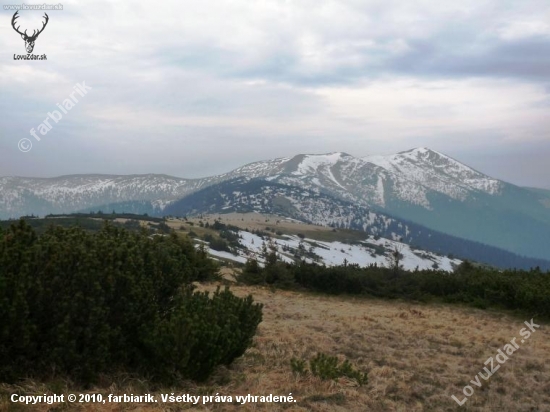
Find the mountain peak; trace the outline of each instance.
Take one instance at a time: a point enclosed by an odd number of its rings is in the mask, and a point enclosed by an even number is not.
[[[328,153],[306,154],[300,154],[293,157],[296,158],[310,158],[327,159],[327,161],[333,160],[341,158],[346,158],[353,157],[353,156],[347,153],[343,152],[328,152]]]
[[[415,182],[434,190],[447,192],[453,187],[451,196],[459,199],[464,197],[468,190],[475,190],[493,194],[499,193],[502,187],[501,182],[491,178],[444,154],[425,147],[421,147],[386,156],[369,156],[362,159],[374,164],[407,180]]]
[[[410,153],[420,153],[431,152],[432,150],[426,147],[419,147],[415,148],[400,152],[398,152],[399,154]]]
[[[425,147],[420,147],[412,149],[406,151],[398,152],[397,155],[405,155],[410,154],[408,155],[425,156],[431,156],[429,155],[435,156],[433,155],[438,156],[446,158],[449,158],[449,156],[435,150]]]

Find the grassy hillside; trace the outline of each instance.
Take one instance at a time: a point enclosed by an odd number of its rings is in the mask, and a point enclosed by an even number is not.
[[[189,233],[204,240],[204,235],[217,237],[217,231],[210,229],[215,221],[251,232],[263,232],[273,237],[281,237],[281,235],[302,235],[310,239],[325,242],[338,242],[353,244],[366,240],[368,236],[365,232],[360,231],[309,224],[272,214],[248,213],[229,213],[225,214],[206,214],[183,219],[175,218],[167,218],[167,225],[174,229]],[[473,243],[466,245],[459,240],[455,244],[451,237],[445,238],[455,246],[449,249],[464,252],[450,253],[446,247],[447,253],[440,248],[442,238],[434,238],[431,242],[432,247],[423,247],[414,242],[410,245],[414,249],[427,250],[441,255],[478,262],[484,265],[496,267],[503,269],[515,268],[527,270],[538,266],[544,271],[550,270],[550,261],[546,260],[526,258],[485,245]]]
[[[243,230],[254,231],[269,231],[274,237],[279,232],[286,235],[295,235],[302,234],[309,238],[321,241],[339,241],[345,243],[349,243],[364,240],[368,237],[365,233],[354,230],[344,229],[334,229],[329,227],[309,224],[290,219],[286,219],[276,215],[253,213],[230,213],[219,215],[215,214],[198,217],[190,217],[186,220],[174,219],[167,219],[167,225],[176,230],[184,229],[187,231],[193,231],[199,236],[206,234],[217,235],[217,231],[201,227],[200,222],[212,224],[217,220],[224,224],[231,225]]]
[[[112,373],[100,377],[92,387],[79,386],[64,376],[43,381],[24,380],[12,385],[0,382],[0,412],[67,410],[96,411],[174,411],[178,410],[231,411],[367,411],[550,411],[550,368],[547,363],[550,346],[550,334],[541,315],[547,306],[539,305],[540,311],[525,308],[524,315],[503,310],[483,310],[435,300],[428,304],[396,299],[384,300],[360,296],[328,296],[312,292],[283,290],[265,287],[232,285],[233,294],[243,297],[251,294],[256,302],[263,303],[263,320],[247,351],[229,366],[220,366],[205,382],[177,381],[171,386],[157,382],[151,377]],[[81,393],[109,395],[152,394],[159,403],[92,403],[24,406],[10,401],[11,394],[39,395]],[[338,236],[348,237],[347,232],[281,220],[276,217],[250,214],[224,217],[224,222],[252,230],[278,231],[339,240]],[[210,403],[193,407],[184,403],[162,403],[161,394],[196,395],[292,395],[297,403],[263,404]],[[355,380],[345,376],[324,380],[310,373],[298,373],[290,362],[308,362],[319,353],[337,357],[340,362],[348,361],[356,370],[367,375],[368,380],[361,385]],[[515,337],[520,347],[488,380],[480,380],[480,388],[471,383],[484,367],[487,359],[493,356]],[[184,236],[192,231],[199,236],[222,234],[205,225],[214,221],[215,216],[183,220],[169,219],[166,223]],[[522,289],[519,283],[511,283],[508,289],[484,287],[480,278],[463,283],[490,293],[508,291],[517,299],[528,299],[529,289]],[[531,318],[541,326],[530,338],[520,343],[520,331]],[[463,387],[471,385],[474,392],[460,409],[452,397],[464,400]],[[225,267],[221,272],[226,281],[234,280],[237,270]],[[196,284],[199,290],[214,291],[218,284]],[[543,296],[546,280],[537,288]],[[158,243],[163,237],[149,237]],[[530,283],[540,278],[529,278]]]
[[[487,358],[493,356],[525,326],[522,319],[500,313],[454,306],[413,304],[394,301],[353,299],[348,297],[330,297],[284,291],[272,291],[262,288],[234,286],[232,291],[241,297],[251,293],[255,300],[264,304],[264,316],[252,347],[228,369],[219,369],[211,379],[204,384],[184,383],[177,387],[153,388],[146,382],[123,377],[114,383],[106,380],[105,385],[88,389],[87,393],[152,394],[171,393],[242,395],[292,394],[297,400],[296,404],[246,405],[211,404],[193,410],[230,411],[385,411],[545,411],[550,409],[549,367],[546,361],[550,352],[550,333],[543,324],[487,382],[482,380],[482,384],[461,409],[452,398],[452,394],[462,399],[462,388],[481,371]],[[361,387],[348,378],[324,381],[311,375],[294,375],[289,365],[292,358],[309,359],[319,352],[348,359],[358,369],[368,373],[369,382]],[[43,384],[28,382],[18,386],[0,385],[0,411],[23,410],[49,411],[46,405],[15,409],[6,400],[6,395],[15,392],[38,395],[50,391],[68,393],[77,390],[66,382]],[[189,405],[179,404],[112,404],[98,405],[87,403],[77,407],[82,411],[152,411],[189,409]],[[201,287],[211,291],[216,286]]]

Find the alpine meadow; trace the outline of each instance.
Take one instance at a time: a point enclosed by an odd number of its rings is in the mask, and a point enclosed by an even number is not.
[[[143,0],[17,4],[5,1],[0,10],[0,91],[0,412],[39,411],[225,411],[400,412],[405,411],[550,412],[550,127],[550,4],[547,0],[501,1],[362,0],[165,1],[160,6]]]

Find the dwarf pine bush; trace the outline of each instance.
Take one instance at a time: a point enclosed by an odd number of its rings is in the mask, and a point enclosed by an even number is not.
[[[22,378],[48,378],[58,374],[85,383],[92,383],[101,374],[125,372],[168,382],[179,378],[206,379],[217,365],[230,363],[244,352],[251,342],[262,316],[261,305],[253,303],[252,298],[237,298],[228,289],[212,294],[194,292],[191,282],[210,279],[216,276],[217,268],[204,252],[196,251],[192,243],[175,235],[148,237],[146,232],[132,232],[106,224],[99,232],[91,233],[77,227],[68,228],[52,227],[39,236],[22,220],[0,234],[0,381],[12,382]]]

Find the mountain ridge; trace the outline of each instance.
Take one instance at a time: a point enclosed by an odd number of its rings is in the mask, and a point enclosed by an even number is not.
[[[328,195],[314,193],[301,188],[265,181],[261,179],[236,178],[231,180],[207,187],[167,206],[165,213],[170,216],[196,216],[232,213],[258,213],[264,215],[276,215],[306,223],[339,229],[349,229],[362,232],[367,236],[379,237],[408,244],[413,248],[421,248],[445,256],[452,254],[462,259],[469,259],[502,268],[513,267],[527,269],[537,266],[550,270],[550,260],[523,257],[483,244],[454,237],[396,217],[344,201],[332,198]]]
[[[299,188],[321,195],[325,195],[416,223],[437,231],[498,247],[526,256],[548,258],[550,254],[544,244],[550,244],[550,195],[546,191],[523,188],[488,176],[444,154],[424,147],[420,147],[390,155],[372,155],[360,158],[341,152],[318,154],[303,154],[249,163],[223,174],[201,178],[189,179],[160,174],[115,175],[111,174],[78,174],[47,178],[0,177],[0,218],[12,218],[29,214],[68,213],[108,206],[125,205],[130,211],[162,215],[167,206],[204,188],[240,177],[253,179],[260,178],[266,181]]]
[[[424,147],[419,147],[387,155],[369,155],[361,157],[355,157],[345,152],[311,153],[303,153],[295,155],[291,157],[284,157],[272,159],[268,159],[251,162],[225,173],[196,178],[189,178],[161,173],[141,173],[123,174],[101,173],[97,172],[91,173],[77,173],[44,177],[12,175],[0,176],[0,179],[18,179],[41,180],[56,180],[68,178],[85,177],[120,178],[141,177],[163,177],[173,179],[191,181],[196,181],[211,180],[212,178],[226,176],[243,171],[254,165],[269,163],[277,163],[289,161],[302,157],[326,157],[334,155],[339,155],[342,157],[347,157],[366,161],[380,167],[384,168],[380,163],[380,159],[384,159],[417,151],[431,152],[445,158],[464,166],[474,172],[488,177],[492,180],[509,184],[525,189],[550,193],[550,189],[540,187],[528,186],[521,186],[509,183],[501,179],[491,177],[467,165],[452,157],[438,151]]]

